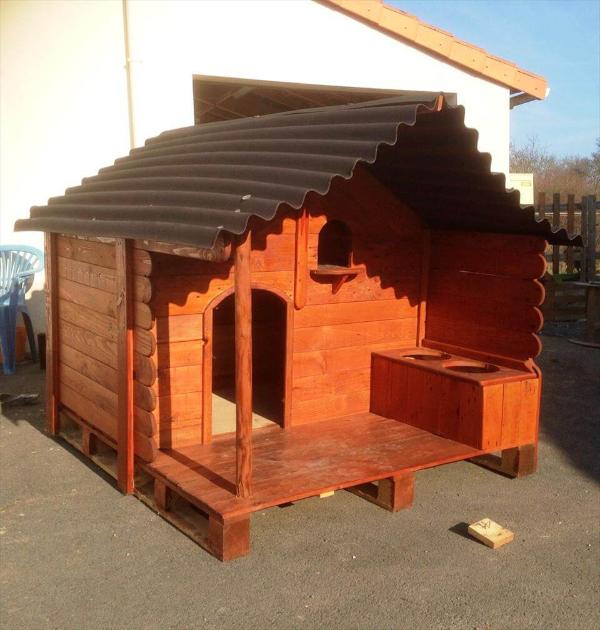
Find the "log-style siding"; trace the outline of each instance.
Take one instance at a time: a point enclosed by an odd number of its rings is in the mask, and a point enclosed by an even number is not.
[[[117,367],[117,299],[115,245],[110,243],[89,239],[57,236],[58,270],[57,286],[58,306],[60,403],[113,440],[117,442],[117,398],[118,390]],[[133,285],[135,298],[134,313],[144,343],[134,356],[134,438],[136,455],[148,461],[153,459],[158,445],[157,436],[158,430],[154,412],[156,405],[156,395],[152,387],[156,378],[156,370],[150,361],[152,314],[147,303],[151,296],[150,272],[151,262],[148,252],[135,251],[132,257],[135,274]],[[142,378],[137,377],[138,370]]]

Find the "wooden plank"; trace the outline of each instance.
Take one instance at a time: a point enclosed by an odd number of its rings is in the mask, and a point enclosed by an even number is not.
[[[87,330],[60,319],[58,325],[61,342],[61,346],[66,345],[76,349],[84,354],[93,356],[98,360],[112,367],[116,368],[117,362],[117,354],[116,343]]]
[[[314,304],[306,305],[300,312],[296,313],[294,319],[296,328],[304,328],[317,326],[376,321],[382,321],[407,318],[417,318],[417,305],[411,302],[408,297],[392,300],[326,304]]]
[[[279,233],[277,225],[271,222],[263,226],[263,234],[260,234],[253,230],[252,234],[253,242],[253,254],[251,260],[251,272],[269,272],[284,271],[293,272],[295,267],[296,249],[295,234]],[[273,231],[273,233],[268,233],[265,228]]]
[[[389,511],[396,512],[411,507],[414,499],[414,473],[410,472],[379,480],[377,485],[371,483],[358,485],[347,489],[352,493]]]
[[[115,269],[104,267],[67,258],[59,257],[59,276],[77,283],[106,291],[112,294],[116,293],[116,284]],[[136,300],[141,302],[148,303],[151,297],[151,284],[149,278],[135,274],[134,279],[134,295]]]
[[[158,422],[154,413],[146,411],[138,407],[135,407],[134,414],[134,426],[135,432],[148,437],[153,437],[157,435],[159,431]]]
[[[540,221],[546,219],[546,197],[545,192],[539,192],[537,199],[537,217]]]
[[[386,343],[378,344],[370,344],[362,346],[353,346],[328,350],[320,350],[304,352],[295,352],[293,356],[293,373],[294,379],[325,374],[339,374],[342,379],[342,373],[351,370],[370,367],[371,361],[371,353],[380,350],[388,350],[398,347],[398,342],[393,340]]]
[[[127,494],[132,493],[134,488],[134,388],[133,379],[134,323],[137,319],[139,303],[134,303],[132,260],[132,242],[127,239],[116,239],[116,251],[117,305],[116,317],[118,321],[117,356],[118,401],[117,408],[117,484],[120,490]]]
[[[159,394],[157,400],[156,414],[161,422],[166,420],[175,421],[193,419],[201,417],[202,411],[202,391],[179,394],[169,394],[167,389],[161,391],[161,385],[159,381]]]
[[[144,356],[151,357],[157,352],[157,345],[155,333],[151,330],[146,330],[136,327],[134,330],[134,351]]]
[[[502,446],[505,448],[517,445],[519,440],[519,426],[521,421],[522,409],[522,389],[523,383],[519,382],[513,383],[506,383],[503,388]]]
[[[101,290],[90,287],[62,278],[59,285],[59,296],[61,300],[68,301],[79,306],[85,307],[97,313],[116,319],[116,305],[114,295]]]
[[[553,193],[553,216],[552,225],[554,232],[560,228],[560,193]],[[560,245],[552,245],[552,275],[558,275],[560,271]]]
[[[336,293],[332,293],[331,281],[322,283],[310,278],[307,289],[307,304],[330,304],[346,302],[365,302],[375,300],[395,300],[407,296],[418,300],[419,286],[419,281],[418,277],[406,273],[404,269],[393,270],[387,275],[384,283],[376,271],[367,267],[365,271],[359,272],[355,278],[343,284]],[[366,273],[374,273],[373,277],[369,277]]]
[[[115,413],[107,413],[106,411],[82,394],[81,391],[67,382],[61,382],[60,390],[62,403],[68,408],[80,416],[95,428],[112,439],[116,440],[116,428]]]
[[[68,345],[64,344],[61,350],[61,357],[60,361],[77,372],[83,375],[113,392],[117,393],[117,373],[116,369],[100,361],[95,358],[76,349]]]
[[[294,334],[294,349],[301,351],[327,350],[345,347],[367,345],[395,341],[399,343],[413,343],[416,335],[416,319],[407,319],[345,324],[338,325],[295,329]]]
[[[231,250],[230,244],[225,242],[222,236],[218,238],[213,248],[200,248],[187,245],[182,245],[150,240],[134,240],[134,246],[136,249],[188,258],[192,258],[201,260],[218,262],[227,260],[230,256]]]
[[[566,229],[569,234],[575,234],[575,198],[574,194],[568,194],[567,199],[567,224]],[[567,273],[572,273],[574,269],[573,247],[566,247],[566,269]]]
[[[492,549],[496,549],[510,542],[514,539],[514,534],[493,521],[487,518],[468,526],[468,531],[470,535]]]
[[[250,543],[249,539],[250,529],[250,518],[246,517],[234,519],[222,520],[213,515],[209,515],[209,547],[212,554],[222,561],[232,560],[248,554],[250,550]]]
[[[59,424],[58,407],[60,400],[60,378],[59,374],[60,340],[58,293],[57,235],[52,233],[45,233],[45,240],[46,318],[46,425],[48,433],[55,436],[58,432]]]
[[[390,361],[378,356],[372,356],[371,371],[371,387],[370,406],[369,410],[373,413],[388,417],[395,417],[390,412],[391,375],[392,369],[395,365]]]
[[[58,309],[60,319],[116,343],[117,333],[117,321],[112,317],[98,313],[90,309],[65,300],[59,300]]]
[[[200,361],[193,365],[189,365],[177,367],[158,369],[158,375],[159,383],[157,387],[160,392],[164,391],[174,395],[183,394],[202,391],[202,366]],[[168,366],[168,363],[163,364]]]
[[[60,381],[75,390],[81,392],[97,406],[107,414],[115,416],[117,411],[117,395],[105,387],[94,381],[78,371],[61,362],[59,366]]]
[[[474,298],[484,296],[489,300],[534,306],[538,306],[543,302],[545,293],[543,285],[537,280],[529,279],[523,279],[439,269],[431,275],[429,289],[430,293],[450,293],[454,295]]]
[[[174,368],[197,365],[202,363],[204,340],[200,339],[176,342],[170,343],[160,343],[156,345],[156,353],[158,365],[163,366],[168,365]]]
[[[202,402],[202,443],[207,444],[212,440],[212,406],[213,384],[213,318],[214,306],[206,310],[203,316],[203,328],[204,346],[202,349]]]
[[[473,322],[502,329],[533,333],[538,332],[543,324],[543,317],[541,312],[537,307],[509,302],[489,299],[483,299],[481,295],[462,296],[436,291],[429,294],[428,307],[431,313],[438,317],[455,321],[460,321],[468,325]]]
[[[168,276],[158,276],[153,283],[153,311],[157,317],[180,315],[190,315],[203,313],[213,300],[218,296],[233,287],[234,279],[231,269],[225,276],[208,275],[198,276],[194,275]],[[271,272],[256,272],[252,274],[253,285],[263,285],[278,290],[291,298],[293,287],[293,271],[273,271]]]
[[[115,268],[115,248],[113,244],[102,243],[89,240],[60,236],[58,243],[58,253],[60,257],[66,258],[110,268]]]
[[[349,416],[360,413],[367,412],[370,404],[370,389],[363,389],[365,390],[356,391],[349,394],[331,395],[326,397],[303,401],[294,399],[292,405],[292,423],[294,426],[308,423],[321,422],[337,417]]]
[[[145,356],[138,352],[134,352],[134,378],[140,383],[149,387],[154,385],[156,381],[158,373],[156,363],[153,357]]]
[[[168,342],[172,344],[173,342],[200,340],[203,335],[203,320],[201,314],[194,314],[190,315],[182,315],[166,317],[157,317],[156,322],[156,338],[158,343]]]
[[[596,266],[596,246],[597,220],[598,214],[596,208],[596,195],[589,195],[584,200],[586,223],[586,246],[585,250],[586,266],[586,280],[591,281],[595,280],[597,275]]]
[[[430,310],[427,323],[427,338],[432,340],[451,343],[477,351],[524,361],[537,356],[541,351],[541,342],[536,334],[502,329],[490,326],[476,325],[466,326],[462,323],[447,318],[439,317]]]
[[[251,482],[252,478],[252,300],[250,267],[251,249],[251,237],[249,232],[240,237],[235,247],[234,256],[235,282],[235,381],[236,403],[236,495],[242,498],[249,497],[252,492]]]
[[[154,318],[150,306],[135,300],[133,293],[133,287],[132,289],[132,305],[134,322],[136,327],[148,330],[152,329],[154,325]]]
[[[82,238],[60,236],[57,244],[59,256],[83,262],[97,265],[114,269],[116,265],[115,245],[111,243],[104,243],[91,238]],[[134,273],[138,275],[150,276],[152,269],[152,262],[149,252],[137,249],[132,253],[133,261]]]
[[[540,401],[540,379],[531,379],[523,382],[522,387],[523,404],[522,405],[522,414],[519,424],[519,444],[525,444],[536,443],[538,438],[539,407]]]
[[[466,444],[475,448],[481,448],[481,435],[483,412],[483,407],[482,388],[475,384],[464,382],[455,382],[454,387],[458,390],[459,409],[459,413],[456,433],[451,438],[461,443]]]
[[[61,381],[61,403],[90,425],[92,429],[107,437],[111,442],[115,443],[117,438],[117,430],[115,418],[115,414],[110,414],[95,404],[95,401],[81,394],[81,390],[77,390]],[[136,427],[133,438],[136,455],[147,462],[152,462],[157,454],[157,448],[155,440],[139,432]]]
[[[540,278],[543,274],[543,256],[545,249],[545,241],[542,237],[517,235],[432,231],[432,267],[438,269],[449,269],[528,279]]]
[[[295,401],[303,401],[326,397],[330,395],[349,394],[357,390],[368,389],[371,381],[371,371],[369,367],[360,369],[344,371],[341,375],[337,373],[306,377],[304,378],[295,378],[293,384],[293,396]]]
[[[500,384],[487,386],[483,390],[482,429],[481,448],[484,450],[499,450],[502,445],[503,407],[504,388],[506,385]],[[536,381],[523,381],[527,383]]]
[[[430,269],[431,265],[431,234],[430,230],[424,230],[422,239],[423,243],[423,249],[421,257],[421,266],[418,311],[417,334],[416,342],[417,346],[420,346],[425,335],[425,330],[426,314],[428,298]]]
[[[306,303],[308,277],[308,212],[306,208],[302,208],[298,216],[296,225],[295,252],[294,303],[296,309],[302,309]]]

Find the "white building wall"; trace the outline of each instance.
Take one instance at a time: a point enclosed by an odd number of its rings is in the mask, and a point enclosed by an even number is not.
[[[165,129],[192,124],[191,76],[196,74],[315,84],[373,88],[457,92],[459,104],[466,106],[466,124],[480,131],[479,150],[492,153],[494,170],[508,174],[509,128],[509,90],[474,76],[417,50],[358,21],[310,0],[278,2],[259,0],[189,2],[180,0],[169,2],[129,2],[131,48],[137,144]]]
[[[116,155],[126,153],[129,148],[121,2],[1,0],[0,5],[0,74],[2,87],[0,98],[0,243],[29,244],[43,249],[42,233],[12,232],[15,220],[29,216],[30,205],[45,204],[50,196],[63,194],[65,189],[113,161]],[[43,276],[39,273],[30,296],[30,309],[36,330],[43,330]]]
[[[466,111],[466,123],[480,132],[479,149],[492,153],[492,170],[508,173],[509,129],[509,90],[457,69],[360,22],[310,0],[276,2],[267,0],[191,1],[128,0],[128,14],[135,145],[164,130],[193,124],[192,75],[209,75],[351,87],[454,92]],[[29,207],[44,202],[129,150],[124,42],[123,5],[120,0],[2,0],[1,4],[1,196],[0,242],[41,243],[41,234],[12,233],[15,219],[27,216]]]

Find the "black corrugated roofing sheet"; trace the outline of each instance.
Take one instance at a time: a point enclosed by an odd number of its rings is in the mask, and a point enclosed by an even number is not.
[[[194,126],[166,132],[150,140],[93,177],[85,178],[80,186],[68,188],[64,196],[51,198],[46,206],[32,207],[29,219],[17,221],[15,230],[34,230],[91,236],[136,238],[213,248],[220,231],[240,235],[253,215],[270,221],[283,203],[299,209],[311,193],[325,196],[334,177],[350,179],[358,162],[366,163],[370,171],[422,216],[431,228],[541,235],[555,244],[581,244],[581,237],[571,239],[563,229],[553,233],[548,221],[536,222],[533,208],[521,209],[518,192],[505,190],[505,175],[490,173],[490,155],[477,152],[477,132],[464,126],[464,109],[459,107],[435,111],[432,104],[408,103],[395,97],[357,104],[303,110]]]

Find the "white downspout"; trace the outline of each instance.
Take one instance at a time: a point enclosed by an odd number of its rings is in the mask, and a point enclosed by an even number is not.
[[[122,0],[123,21],[124,43],[125,65],[127,88],[127,102],[128,112],[129,134],[129,141],[131,150],[135,147],[135,125],[133,99],[133,94],[132,79],[130,45],[129,20],[129,11],[128,0]]]

